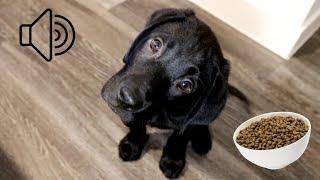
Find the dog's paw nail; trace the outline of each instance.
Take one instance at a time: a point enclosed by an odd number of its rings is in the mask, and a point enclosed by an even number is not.
[[[119,154],[120,158],[124,161],[131,161],[139,159],[139,158],[141,155],[142,149],[137,145],[129,141],[122,141],[119,145]]]
[[[164,175],[168,178],[177,178],[181,173],[185,165],[185,160],[173,160],[167,157],[162,157],[160,161],[160,168]]]

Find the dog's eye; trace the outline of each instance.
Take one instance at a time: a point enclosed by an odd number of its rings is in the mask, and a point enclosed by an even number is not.
[[[188,94],[192,92],[193,88],[193,83],[192,81],[188,79],[185,79],[181,81],[177,84],[177,88],[184,93]]]
[[[160,39],[156,38],[157,39],[152,39],[150,43],[150,48],[154,53],[159,51],[161,49],[162,45],[162,41]]]

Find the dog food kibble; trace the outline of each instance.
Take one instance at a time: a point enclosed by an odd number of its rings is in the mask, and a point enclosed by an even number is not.
[[[283,117],[277,116],[275,117],[267,118],[253,123],[246,128],[240,131],[236,139],[237,143],[244,147],[251,149],[260,150],[273,149],[282,147],[290,144],[298,140],[304,136],[307,132],[309,128],[302,120],[291,117]]]

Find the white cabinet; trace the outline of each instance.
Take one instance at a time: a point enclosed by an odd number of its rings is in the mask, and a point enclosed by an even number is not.
[[[262,45],[285,59],[289,59],[320,26],[320,0],[189,0],[199,6],[236,29]]]

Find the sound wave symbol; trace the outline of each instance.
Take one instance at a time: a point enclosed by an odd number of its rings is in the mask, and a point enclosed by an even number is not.
[[[20,27],[20,46],[30,46],[34,48],[46,61],[52,61],[52,50],[53,42],[54,39],[55,46],[54,45],[55,51],[55,56],[61,55],[67,52],[73,45],[75,41],[75,32],[74,28],[72,24],[68,19],[63,16],[59,15],[54,15],[54,25],[52,22],[52,9],[46,9],[33,23],[29,24],[22,24]],[[52,36],[53,31],[52,27],[54,26],[54,32],[57,36],[53,39]],[[36,38],[44,34],[48,35],[46,37],[42,37],[42,39]],[[33,33],[37,35],[34,39],[32,37]],[[42,27],[50,27],[47,30]]]
[[[71,37],[72,39],[70,44],[65,48],[61,50],[56,51],[55,54],[55,55],[59,55],[63,54],[69,50],[72,46],[75,40],[75,31],[73,26],[71,22],[66,18],[60,15],[55,15],[55,19],[56,21],[54,23],[55,25],[55,29],[54,30],[57,35],[57,37],[53,40],[57,42],[59,41],[61,37],[61,33],[59,29],[59,28],[56,27],[60,27],[61,30],[62,28],[65,36],[63,40],[60,44],[56,45],[55,46],[56,49],[61,49],[66,43],[68,39],[68,31],[66,27],[58,20],[62,21],[67,22],[67,24],[70,28],[72,31]]]

